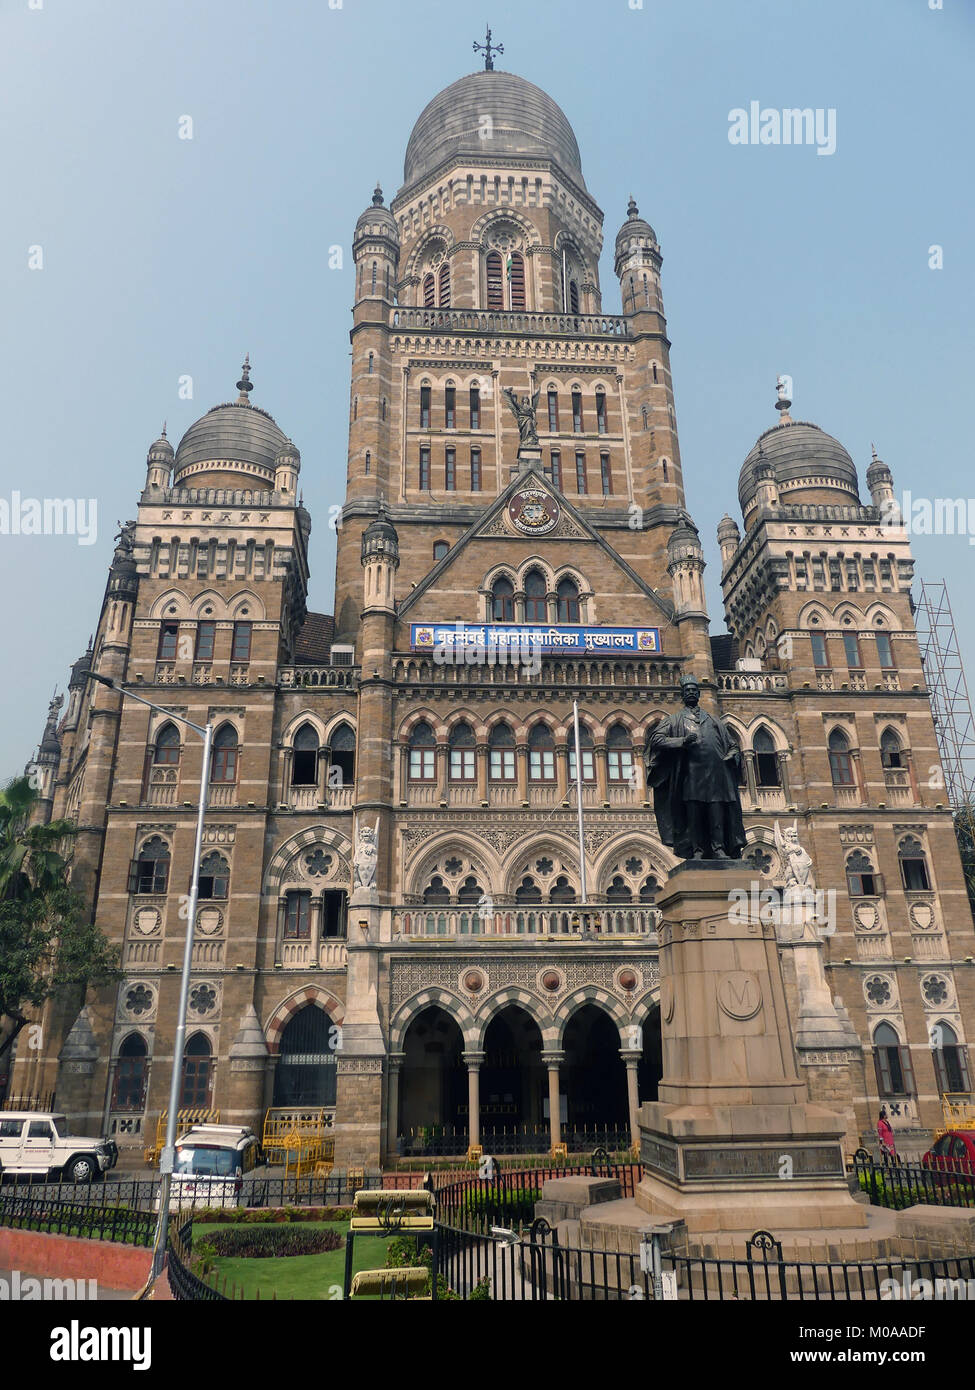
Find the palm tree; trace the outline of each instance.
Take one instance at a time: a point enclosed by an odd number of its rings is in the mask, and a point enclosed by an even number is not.
[[[26,776],[14,779],[0,791],[0,901],[19,899],[29,892],[44,893],[65,882],[68,864],[61,851],[62,846],[74,833],[74,825],[66,819],[31,825],[30,818],[37,801],[37,793]]]

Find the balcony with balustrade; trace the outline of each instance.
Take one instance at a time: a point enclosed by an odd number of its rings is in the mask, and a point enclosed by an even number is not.
[[[565,943],[612,943],[637,938],[645,947],[657,947],[661,911],[650,904],[604,903],[496,906],[490,909],[448,904],[393,907],[391,911],[393,941],[402,943],[407,940],[489,938],[503,943],[534,942],[543,938],[554,938]]]
[[[633,333],[630,321],[625,316],[602,314],[594,315],[488,310],[469,308],[443,309],[401,306],[390,310],[389,328],[412,331],[458,333],[479,333],[491,336],[502,334],[541,336],[628,338]]]

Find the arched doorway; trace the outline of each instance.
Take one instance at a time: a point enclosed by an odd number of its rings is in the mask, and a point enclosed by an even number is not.
[[[180,1108],[210,1108],[212,1084],[212,1055],[210,1043],[205,1034],[199,1032],[192,1035],[186,1043],[183,1062],[180,1102]]]
[[[336,1056],[330,1015],[314,1003],[309,1003],[291,1016],[281,1033],[278,1062],[275,1069],[273,1107],[334,1106],[336,1095]]]
[[[620,1028],[610,1015],[597,1005],[586,1003],[571,1016],[565,1028],[563,1048],[565,1059],[562,1071],[564,1089],[567,1099],[567,1123],[569,1131],[576,1134],[592,1130],[608,1130],[629,1133],[629,1116],[625,1065],[620,1054]]]
[[[648,1011],[642,1025],[642,1056],[637,1068],[638,1086],[639,1103],[658,1101],[658,1088],[662,1075],[662,1036],[659,1004],[654,1004]]]
[[[433,1140],[434,1133],[423,1135],[425,1131],[438,1131],[437,1137],[444,1139],[443,1129],[461,1135],[466,1135],[467,1075],[462,1056],[463,1038],[459,1025],[443,1008],[433,1005],[419,1013],[410,1023],[405,1035],[403,1048],[404,1056],[400,1084],[400,1115],[399,1134],[414,1146],[425,1137]]]
[[[484,1057],[480,1072],[480,1129],[482,1141],[490,1147],[504,1149],[504,1137],[513,1138],[513,1132],[545,1133],[544,1103],[547,1097],[547,1071],[542,1062],[542,1038],[539,1026],[526,1010],[516,1005],[508,1005],[492,1017],[485,1034]]]

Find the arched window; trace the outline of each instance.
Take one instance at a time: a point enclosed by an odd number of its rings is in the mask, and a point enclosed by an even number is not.
[[[884,769],[903,769],[904,763],[901,742],[898,736],[893,730],[888,728],[884,732],[881,737],[880,743],[881,759]]]
[[[834,730],[828,737],[828,754],[832,783],[834,787],[855,787],[855,779],[848,737],[840,730]]]
[[[544,577],[538,570],[531,570],[527,576],[525,582],[525,622],[530,623],[544,623],[547,619],[546,583]]]
[[[966,1050],[963,1046],[959,1045],[955,1030],[946,1022],[940,1021],[931,1028],[935,1067],[939,1091],[943,1094],[967,1093],[970,1089]]]
[[[423,902],[429,904],[445,904],[450,902],[450,893],[441,875],[434,875],[430,883],[425,889],[423,895]]]
[[[848,856],[846,863],[846,873],[849,897],[874,896],[880,892],[878,877],[868,856],[858,849]]]
[[[141,1112],[145,1103],[148,1062],[146,1042],[139,1034],[130,1034],[121,1045],[116,1066],[113,1087],[112,1106],[114,1110]]]
[[[580,390],[572,390],[571,397],[573,424],[573,431],[578,433],[583,431],[582,398]]]
[[[209,1108],[211,1095],[212,1071],[212,1054],[209,1041],[205,1035],[199,1032],[192,1035],[186,1043],[183,1062],[180,1101],[180,1107]]]
[[[514,310],[522,310],[526,308],[526,295],[525,266],[523,257],[521,253],[515,252],[508,257],[508,272],[510,288],[510,307]]]
[[[511,782],[516,779],[515,748],[514,734],[508,724],[500,723],[491,730],[489,737],[489,774],[492,781]]]
[[[492,611],[491,615],[495,621],[514,621],[514,591],[513,586],[507,578],[500,578],[495,581],[492,590]]]
[[[424,307],[429,308],[435,307],[436,297],[436,289],[435,278],[432,273],[428,273],[424,278],[422,287],[423,293],[423,303]]]
[[[480,393],[479,385],[475,384],[469,388],[469,405],[470,427],[472,431],[480,429],[481,412]]]
[[[531,876],[525,876],[516,890],[515,897],[516,904],[534,904],[541,903],[542,899],[541,890]]]
[[[920,841],[914,836],[905,836],[898,846],[898,857],[903,887],[908,891],[930,891],[930,877],[925,853]]]
[[[351,785],[354,781],[355,773],[356,737],[351,726],[343,722],[333,730],[330,740],[330,760],[329,783],[331,787]]]
[[[739,757],[735,760],[737,765],[737,782],[738,786],[743,788],[747,787],[747,779],[746,764],[741,747],[741,741],[737,733],[734,729],[729,727],[728,731],[731,740],[738,750]]]
[[[642,416],[642,427],[644,431],[648,429],[649,419],[649,413],[648,406],[644,404],[641,408]]]
[[[630,903],[632,899],[632,893],[622,876],[616,874],[606,891],[606,901],[616,903]]]
[[[438,279],[438,307],[443,308],[450,308],[450,270],[449,263],[444,262],[440,268]]]
[[[774,741],[768,730],[763,727],[757,730],[753,740],[753,748],[755,755],[756,781],[759,787],[773,788],[781,785],[779,764]]]
[[[278,1061],[274,1071],[274,1085],[272,1105],[291,1108],[334,1106],[336,1097],[336,1047],[332,1021],[328,1013],[310,1002],[291,1016],[281,1032]]]
[[[374,365],[374,353],[370,352],[368,355],[368,374],[372,374]]]
[[[446,429],[454,429],[456,425],[456,388],[454,384],[449,383],[445,386],[444,399],[445,405],[444,424]]]
[[[615,724],[608,730],[607,737],[608,776],[611,783],[630,783],[633,779],[634,762],[631,736],[623,724]]]
[[[500,252],[492,251],[486,256],[486,273],[487,305],[488,309],[499,310],[504,309],[503,263]]]
[[[178,766],[180,759],[180,736],[175,724],[167,723],[162,728],[157,735],[153,752],[153,765],[158,766]]]
[[[549,902],[554,903],[574,903],[577,897],[576,892],[566,875],[559,875],[551,887],[549,893]]]
[[[570,313],[578,315],[580,302],[578,286],[576,280],[570,280],[569,289]]]
[[[463,904],[478,904],[484,895],[483,890],[474,875],[468,875],[460,886],[457,893],[457,902]]]
[[[410,736],[409,747],[409,777],[411,781],[435,781],[435,768],[436,746],[434,733],[430,725],[424,721],[420,721],[414,727]]]
[[[449,776],[451,781],[470,782],[475,781],[475,737],[470,725],[464,721],[455,725],[450,732],[448,743],[449,751]]]
[[[895,1030],[889,1023],[883,1022],[877,1026],[873,1036],[874,1053],[879,1095],[884,1098],[903,1097],[914,1094],[914,1083],[909,1049],[901,1046]]]
[[[598,434],[605,434],[607,430],[606,401],[605,391],[597,389],[595,397],[597,428]]]
[[[235,728],[229,724],[223,724],[214,737],[211,764],[210,782],[220,784],[234,784],[237,779],[238,755],[238,736]]]
[[[420,388],[420,429],[429,429],[431,424],[431,387],[423,384]]]
[[[652,375],[654,384],[658,384],[658,368],[655,362],[652,365]]]
[[[655,903],[657,894],[660,886],[658,881],[655,876],[649,875],[644,881],[640,888],[639,897],[639,901],[644,904],[651,904]]]
[[[201,860],[199,878],[199,899],[226,899],[229,895],[229,884],[230,870],[228,861],[219,852],[211,852]]]
[[[365,454],[365,466],[364,471],[367,476],[371,471],[371,451],[367,450]]]
[[[163,894],[167,893],[170,862],[170,852],[168,844],[159,836],[153,836],[142,845],[137,858],[131,861],[129,874],[128,889],[129,893],[146,894]]]
[[[559,427],[558,391],[553,388],[549,388],[547,392],[548,425],[550,433],[559,433]]]
[[[310,724],[304,722],[295,734],[293,743],[291,783],[295,786],[305,786],[316,785],[318,778],[318,765],[319,741],[317,733]]]
[[[433,550],[433,559],[435,563],[445,558],[449,550],[449,542],[441,540],[434,543]]]
[[[529,765],[529,780],[533,782],[550,782],[555,780],[555,747],[551,729],[545,723],[538,723],[531,729],[528,741]]]
[[[371,270],[371,292],[375,294],[377,282],[377,262],[373,260]]]
[[[580,607],[578,585],[570,578],[564,578],[557,584],[557,619],[558,623],[574,624],[580,622]]]
[[[579,742],[582,765],[582,782],[595,782],[595,775],[593,741],[591,733],[586,724],[580,721],[579,730]],[[575,748],[575,740],[574,727],[570,723],[567,736],[568,756],[568,777],[570,782],[575,783],[577,778]]]

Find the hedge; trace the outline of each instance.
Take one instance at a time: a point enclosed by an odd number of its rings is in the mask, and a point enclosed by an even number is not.
[[[345,1242],[339,1232],[329,1228],[304,1228],[299,1224],[274,1225],[254,1223],[241,1225],[210,1233],[205,1243],[217,1257],[268,1258],[317,1254],[339,1249]]]

